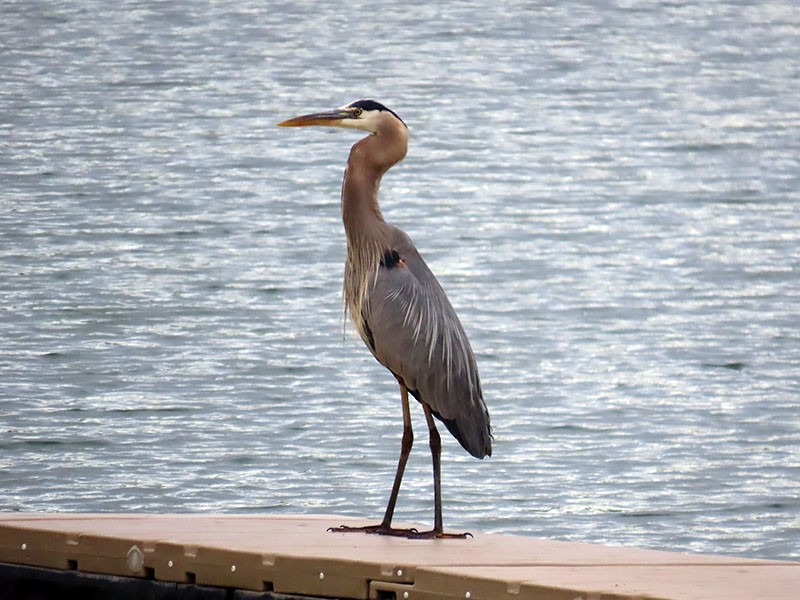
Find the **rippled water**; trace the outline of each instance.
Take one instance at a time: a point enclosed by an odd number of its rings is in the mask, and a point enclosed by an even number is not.
[[[447,436],[444,462],[445,523],[450,527],[649,547],[778,558],[800,558],[800,104],[800,12],[794,2],[414,3],[212,2],[198,3],[5,0],[0,26],[0,510],[312,513],[381,516],[399,448],[401,417],[397,387],[343,323],[340,284],[345,243],[337,205],[341,174],[353,132],[274,128],[278,120],[367,96],[379,97],[400,114],[413,131],[408,158],[384,178],[383,213],[410,233],[451,296],[475,347],[496,436],[493,458],[472,460]],[[398,518],[427,524],[432,516],[429,462],[421,413],[416,411],[418,439],[400,498]]]

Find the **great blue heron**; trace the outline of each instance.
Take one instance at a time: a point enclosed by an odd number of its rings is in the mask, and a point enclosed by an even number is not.
[[[341,197],[342,216],[347,240],[347,255],[344,278],[344,294],[346,307],[357,331],[376,359],[394,375],[400,386],[404,425],[400,456],[392,490],[381,524],[363,527],[337,527],[333,531],[358,531],[415,538],[464,537],[468,534],[450,534],[443,531],[440,473],[441,441],[433,418],[438,418],[470,454],[481,459],[491,454],[492,436],[488,411],[484,402],[475,358],[461,323],[440,285],[406,233],[384,221],[378,202],[379,183],[387,170],[404,158],[407,151],[408,128],[398,115],[378,102],[368,99],[355,101],[336,110],[305,115],[280,122],[280,127],[329,126],[363,130],[371,134],[352,145],[344,176]],[[428,426],[433,465],[435,517],[433,530],[427,531],[391,528],[391,523],[402,478],[413,440],[408,393],[421,403]]]

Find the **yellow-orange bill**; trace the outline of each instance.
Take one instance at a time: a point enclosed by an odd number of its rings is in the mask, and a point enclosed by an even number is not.
[[[347,117],[347,114],[340,110],[322,112],[299,116],[278,123],[278,126],[285,127],[318,126],[334,126],[340,123],[342,119]]]

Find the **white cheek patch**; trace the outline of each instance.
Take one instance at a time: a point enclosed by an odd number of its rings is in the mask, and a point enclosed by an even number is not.
[[[342,127],[358,129],[372,133],[377,131],[379,119],[380,119],[381,111],[376,110],[374,111],[363,111],[359,118],[352,118],[344,119],[340,122]]]

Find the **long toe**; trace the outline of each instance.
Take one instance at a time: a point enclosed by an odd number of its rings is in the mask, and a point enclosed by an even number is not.
[[[451,533],[439,531],[435,530],[419,532],[415,532],[407,536],[410,539],[466,539],[474,536],[468,532],[460,533]]]
[[[394,528],[380,524],[356,527],[341,525],[343,526],[328,528],[328,531],[337,533],[341,532],[346,533],[364,533],[380,535],[385,535],[399,537],[412,537],[419,533],[415,528],[403,529]]]

